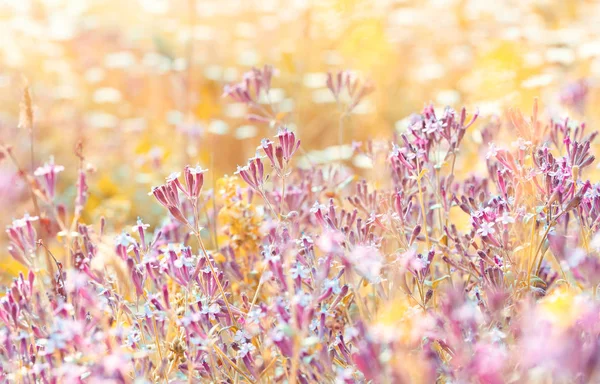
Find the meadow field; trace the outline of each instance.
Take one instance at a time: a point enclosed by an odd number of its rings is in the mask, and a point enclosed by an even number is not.
[[[480,383],[600,383],[600,169],[597,157],[600,87],[600,1],[505,0],[0,0],[0,219],[6,233],[0,237],[0,383],[288,383]]]

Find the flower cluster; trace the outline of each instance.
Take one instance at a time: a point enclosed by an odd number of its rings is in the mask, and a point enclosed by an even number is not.
[[[271,65],[265,65],[262,69],[252,68],[252,70],[245,73],[241,82],[231,85],[226,85],[224,90],[223,97],[227,97],[238,103],[242,103],[248,108],[249,112],[246,117],[250,121],[275,125],[279,125],[277,114],[269,96],[272,78],[276,71]],[[270,109],[265,108],[266,104]]]
[[[209,190],[205,185],[205,168],[186,166],[149,193],[163,211],[163,221],[146,224],[141,218],[114,234],[104,219],[88,225],[81,214],[87,198],[87,181],[80,165],[72,216],[57,200],[64,195],[56,189],[56,174],[65,169],[50,162],[30,175],[23,171],[36,203],[36,216],[25,215],[7,228],[10,255],[28,270],[15,278],[0,301],[0,380],[4,382],[112,382],[116,383],[157,382],[415,383],[596,382],[600,379],[600,305],[596,297],[600,276],[600,185],[585,178],[594,163],[593,139],[583,124],[555,119],[543,126],[536,106],[529,122],[518,112],[490,119],[481,135],[494,140],[485,155],[478,149],[484,172],[467,174],[458,170],[478,118],[480,113],[429,106],[411,117],[405,130],[388,141],[354,146],[385,172],[383,180],[367,173],[360,176],[342,162],[300,165],[301,141],[290,127],[280,123],[274,139],[262,139],[254,157],[233,176],[222,177]],[[259,108],[258,94],[271,88],[272,67],[252,71],[239,83],[224,92],[235,100]],[[350,97],[346,115],[372,89],[343,72],[328,77],[326,85],[338,100],[346,90]],[[520,136],[513,144],[500,142],[502,129],[514,129]]]

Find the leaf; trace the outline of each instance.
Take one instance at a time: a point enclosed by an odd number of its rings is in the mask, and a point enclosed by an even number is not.
[[[350,176],[338,184],[337,188],[338,190],[342,190],[349,185],[355,180],[355,176],[353,175],[351,176]]]
[[[435,210],[441,208],[442,208],[442,204],[440,203],[436,203],[438,204],[431,205],[429,209],[431,210]]]
[[[522,245],[516,247],[513,251],[513,253],[517,253],[531,246],[529,242]]]
[[[451,276],[447,275],[445,275],[433,281],[426,280],[424,283],[426,285],[434,289],[436,289],[442,281],[443,281],[449,278]]]
[[[153,42],[156,49],[160,54],[166,57],[172,61],[174,60],[175,56],[173,52],[173,48],[167,40],[163,37],[159,35],[154,35],[153,38]]]
[[[530,281],[530,283],[538,283],[545,287],[547,286],[546,282],[542,279],[537,276],[531,276]]]
[[[442,246],[448,246],[448,236],[445,234],[443,234],[438,241]]]

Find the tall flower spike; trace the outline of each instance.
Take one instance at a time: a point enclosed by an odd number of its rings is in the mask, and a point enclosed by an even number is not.
[[[245,104],[251,111],[245,116],[249,121],[268,124],[272,126],[277,126],[281,123],[278,120],[277,113],[274,109],[268,96],[271,88],[271,80],[273,75],[276,71],[271,65],[265,65],[262,69],[252,68],[252,70],[245,73],[241,82],[231,85],[225,85],[224,90],[223,97],[228,97],[239,103]],[[260,104],[265,102],[272,108],[265,108]]]
[[[269,65],[265,65],[262,69],[252,68],[252,70],[245,73],[241,82],[231,85],[225,85],[224,90],[223,97],[229,97],[238,102],[254,105],[258,103],[261,91],[268,93],[271,87],[271,80],[275,71],[273,67]]]
[[[88,197],[88,187],[86,179],[86,175],[84,170],[80,170],[77,183],[77,187],[76,208],[77,210],[81,211],[85,205]]]
[[[326,83],[327,87],[332,93],[337,103],[339,103],[343,92],[346,91],[350,99],[346,107],[346,113],[351,113],[354,109],[364,98],[374,90],[374,84],[370,81],[365,81],[360,83],[358,79],[355,79],[351,72],[346,70],[347,71],[339,71],[334,75],[328,71]]]

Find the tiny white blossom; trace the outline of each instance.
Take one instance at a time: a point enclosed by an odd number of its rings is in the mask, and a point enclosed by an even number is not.
[[[332,292],[335,294],[339,294],[341,292],[341,288],[339,282],[340,281],[336,278],[337,279],[325,279],[324,283],[323,284],[325,290],[332,288]]]
[[[488,146],[488,150],[486,154],[486,159],[494,158],[496,157],[498,152],[498,148],[496,146],[492,141]]]
[[[166,179],[166,181],[169,182],[173,181],[179,178],[181,174],[181,172],[172,172]]]
[[[310,270],[299,263],[297,263],[296,266],[292,267],[289,272],[292,278],[295,279],[299,278],[304,279],[310,276],[309,275]]]
[[[251,339],[251,335],[245,330],[239,330],[235,332],[234,339],[237,343],[241,344],[247,342],[245,341]]]
[[[514,223],[515,221],[514,217],[513,217],[506,211],[504,211],[502,215],[496,219],[496,222],[500,222],[505,225],[510,223]]]
[[[218,304],[214,303],[207,307],[204,307],[201,313],[209,315],[210,319],[214,320],[215,319],[215,315],[221,312],[220,306]]]
[[[144,230],[150,227],[150,225],[148,224],[143,223],[143,221],[139,218],[138,217],[136,225],[132,227],[132,231],[134,232],[138,232],[140,229],[144,229]]]
[[[208,169],[204,169],[200,166],[198,165],[195,167],[191,167],[188,169],[191,174],[202,174],[208,172]]]
[[[478,234],[483,237],[495,233],[494,223],[492,222],[482,222],[479,229],[477,231]]]
[[[238,358],[242,358],[256,349],[254,345],[250,343],[245,343],[240,346],[240,349],[237,354]]]

